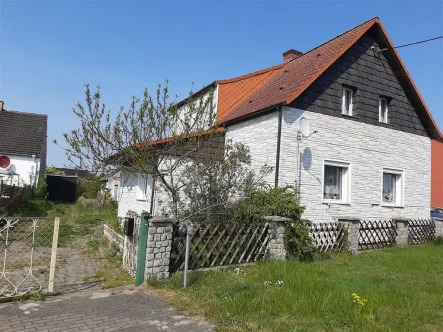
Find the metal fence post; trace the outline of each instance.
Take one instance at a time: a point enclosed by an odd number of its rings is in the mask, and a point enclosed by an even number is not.
[[[136,286],[141,285],[144,281],[145,264],[146,256],[147,243],[148,233],[148,224],[149,214],[142,214],[141,217],[139,233],[138,244],[138,250],[136,270]]]
[[[189,259],[190,243],[190,239],[193,233],[193,224],[192,222],[187,225],[187,226],[186,249],[185,254],[184,277],[184,288],[187,288],[188,278],[188,269]]]
[[[60,219],[59,217],[56,217],[54,223],[53,239],[51,255],[50,268],[49,278],[48,289],[49,292],[53,292],[54,290],[55,268],[56,266],[56,259],[58,242],[58,238]]]

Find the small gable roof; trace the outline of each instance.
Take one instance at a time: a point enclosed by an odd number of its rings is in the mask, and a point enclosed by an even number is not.
[[[430,137],[436,139],[442,138],[443,136],[413,81],[399,55],[378,18],[373,18],[300,56],[281,65],[276,66],[231,80],[218,81],[219,85],[219,92],[218,121],[224,125],[230,122],[237,121],[261,111],[280,105],[287,105],[294,101],[305,90],[371,28],[375,29],[381,48],[389,48],[384,53],[426,129]]]
[[[13,155],[42,157],[46,149],[47,125],[47,115],[38,114],[3,110],[0,110],[0,154],[6,154]]]

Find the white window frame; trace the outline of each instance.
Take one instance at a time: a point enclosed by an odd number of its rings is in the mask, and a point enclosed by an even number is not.
[[[380,194],[381,206],[392,207],[404,207],[405,178],[405,174],[404,170],[400,169],[387,167],[383,167],[381,173],[381,183]],[[396,182],[395,190],[396,190],[396,202],[387,202],[383,201],[383,196],[384,174],[393,174],[399,176]]]
[[[135,198],[139,201],[150,201],[150,192],[148,192],[148,184],[152,185],[152,177],[149,175],[139,175],[137,178],[137,185],[138,189],[137,194],[137,198]]]
[[[379,122],[387,124],[389,123],[388,120],[388,108],[389,110],[388,103],[388,99],[383,97],[380,97],[379,100]],[[386,104],[386,109],[384,114],[384,118],[382,115],[382,101],[384,100]]]
[[[351,181],[352,177],[351,170],[351,163],[346,161],[325,159],[323,161],[322,179],[321,184],[321,192],[322,202],[326,204],[334,204],[351,205]],[[340,200],[330,199],[326,199],[324,196],[325,178],[324,180],[325,174],[325,166],[332,166],[339,167],[347,169],[346,174],[342,175],[342,197]]]
[[[352,116],[353,114],[353,96],[354,92],[351,88],[343,87],[342,90],[342,114],[345,115]],[[346,111],[345,102],[346,98],[345,97],[347,91],[349,91],[350,95],[350,99],[349,112]]]

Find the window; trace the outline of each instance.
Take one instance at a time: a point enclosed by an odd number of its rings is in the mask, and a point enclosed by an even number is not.
[[[150,200],[151,190],[152,177],[148,175],[139,175],[137,181],[138,190],[137,197],[138,200]]]
[[[399,170],[389,169],[383,169],[382,192],[382,205],[395,205],[399,206],[403,205],[403,171]]]
[[[379,103],[379,122],[386,123],[388,123],[388,102],[386,98],[380,98]]]
[[[343,88],[342,107],[342,114],[352,116],[353,102],[353,90],[349,88]]]
[[[325,161],[324,170],[323,198],[324,202],[335,203],[350,203],[350,164],[348,163],[329,161]]]

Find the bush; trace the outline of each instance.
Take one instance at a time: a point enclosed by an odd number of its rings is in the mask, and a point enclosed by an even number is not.
[[[36,187],[34,189],[33,187],[32,197],[33,199],[37,199],[44,200],[47,198],[47,185],[46,178],[40,178]]]
[[[293,222],[286,225],[284,236],[284,242],[286,251],[288,256],[297,259],[304,261],[313,260],[316,250],[309,233],[310,220],[300,218],[305,208],[298,204],[296,189],[290,185],[282,188],[274,188],[263,190],[252,190],[247,195],[239,204],[235,210],[235,219],[250,222],[254,222],[262,220],[264,216],[279,216],[292,219]]]
[[[85,184],[84,192],[82,193],[82,197],[87,198],[91,198],[93,199],[98,198],[100,192],[102,187],[102,185],[100,181],[100,177],[95,175],[90,177],[89,177]]]

